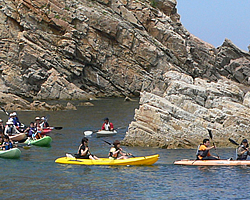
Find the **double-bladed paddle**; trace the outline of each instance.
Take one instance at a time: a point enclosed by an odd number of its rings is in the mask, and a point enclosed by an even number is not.
[[[233,144],[238,145],[236,146],[240,146],[240,144],[239,144],[235,141],[233,139],[229,138],[229,141]]]
[[[217,157],[220,158],[218,154],[217,155],[217,150],[215,145],[213,141],[213,137],[211,129],[207,129],[209,134],[209,136],[213,144]]]
[[[8,116],[9,116],[9,114],[2,106],[0,107],[4,113]]]

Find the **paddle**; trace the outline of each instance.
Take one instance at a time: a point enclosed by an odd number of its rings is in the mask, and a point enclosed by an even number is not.
[[[15,145],[17,145],[17,147],[21,147],[25,149],[30,149],[31,147],[31,145],[22,143],[15,142]]]
[[[9,116],[9,114],[2,106],[0,107],[4,113],[8,116]]]
[[[64,128],[62,127],[49,127],[52,129],[60,130]]]
[[[112,146],[113,145],[109,142],[103,139],[101,140],[108,144]],[[130,153],[131,156],[134,157],[136,157],[134,155]],[[123,152],[127,154],[127,152],[125,151]]]
[[[213,141],[213,137],[212,132],[210,129],[207,129],[209,133],[209,135],[213,144],[217,157],[220,158],[218,154],[217,155],[217,150],[215,145]]]
[[[235,141],[233,139],[229,138],[229,141],[233,144],[238,145],[236,146],[240,146],[240,144],[239,144]]]

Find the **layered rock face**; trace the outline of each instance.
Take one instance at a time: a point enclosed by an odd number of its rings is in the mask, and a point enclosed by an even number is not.
[[[194,85],[198,79],[208,84],[218,84],[224,81],[229,83],[227,87],[238,87],[243,93],[237,100],[238,104],[249,101],[242,98],[247,95],[250,83],[249,74],[250,55],[236,47],[231,41],[226,39],[222,46],[216,48],[204,42],[191,34],[182,26],[176,7],[176,0],[131,1],[127,0],[98,0],[94,1],[84,0],[0,0],[0,91],[6,94],[16,95],[16,98],[30,98],[34,100],[53,99],[79,99],[86,100],[97,97],[138,96],[142,92],[142,99],[148,99],[153,102],[150,94],[164,102],[169,101],[168,94],[173,98],[174,91],[168,93],[169,85],[174,83],[166,80],[166,72],[178,73],[192,79],[192,83],[183,82],[187,89],[190,85]],[[163,138],[170,131],[163,131],[160,125],[147,129],[140,129],[140,123],[139,118],[150,117],[150,111],[145,116],[141,110],[143,106],[147,106],[147,101],[141,100],[142,107],[136,113],[136,123],[132,123],[124,141],[127,144],[147,146],[173,147],[181,145],[168,142],[153,143],[142,141],[145,134],[153,134]],[[207,105],[209,101],[205,97],[205,93],[195,99],[202,108],[208,109]],[[235,98],[228,99],[227,93],[220,93],[230,102],[235,104]],[[130,134],[138,138],[136,143],[129,142]],[[176,91],[176,98],[186,98],[185,94]],[[187,127],[185,134],[193,134]],[[165,119],[164,126],[169,125]],[[14,102],[0,102],[8,104]],[[175,104],[181,109],[181,105]],[[187,146],[191,145],[189,140]],[[152,115],[156,112],[152,110]]]
[[[209,138],[208,129],[212,130],[212,135],[218,146],[232,146],[228,140],[229,137],[239,141],[248,136],[250,132],[250,92],[244,93],[240,87],[236,85],[231,81],[224,78],[215,83],[198,78],[193,79],[192,77],[178,72],[170,71],[165,73],[162,77],[166,86],[165,90],[158,90],[156,94],[145,92],[141,94],[140,105],[139,109],[135,111],[135,121],[130,124],[128,132],[124,140],[124,144],[135,146],[135,145],[168,148],[191,148],[195,147],[205,138]]]

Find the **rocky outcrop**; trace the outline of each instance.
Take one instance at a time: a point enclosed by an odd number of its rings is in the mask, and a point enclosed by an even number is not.
[[[129,129],[123,141],[125,145],[140,146],[146,146],[168,148],[194,148],[205,138],[209,138],[208,129],[212,130],[213,137],[218,146],[230,146],[228,139],[231,137],[239,141],[248,136],[250,132],[250,115],[249,92],[246,94],[233,82],[225,78],[221,79],[216,83],[197,78],[194,79],[190,76],[174,71],[170,71],[163,74],[162,78],[166,86],[165,90],[159,90],[155,93],[141,92],[140,107],[135,113],[135,120],[130,124]]]
[[[37,110],[41,111],[41,110],[45,111],[49,111],[68,110],[76,110],[76,107],[69,102],[68,102],[66,106],[64,106],[60,104],[51,105],[45,102],[38,101],[38,100],[31,102],[28,101],[13,94],[8,94],[0,92],[0,96],[1,107],[5,109],[6,110],[14,111],[25,110],[32,110],[37,111]]]

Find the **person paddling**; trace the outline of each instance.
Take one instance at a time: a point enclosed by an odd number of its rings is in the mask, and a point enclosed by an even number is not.
[[[115,140],[113,143],[114,146],[112,147],[111,148],[109,152],[109,158],[112,159],[128,159],[128,155],[133,155],[129,153],[128,154],[121,151],[123,151],[121,147],[120,146],[120,142],[119,140]]]
[[[4,129],[4,134],[7,135],[11,136],[12,135],[19,134],[20,132],[15,128],[17,127],[13,125],[13,121],[11,120],[10,120],[6,122],[5,131]]]
[[[214,147],[215,149],[215,146],[211,146],[210,148],[210,143],[209,139],[204,139],[203,142],[204,143],[200,145],[196,155],[198,160],[218,160],[219,158],[220,157],[213,156],[211,155],[209,150],[213,149]]]
[[[243,139],[240,146],[238,147],[237,152],[237,160],[247,160],[248,155],[250,155],[249,148],[248,149],[249,145],[247,139]]]
[[[113,123],[109,122],[109,118],[105,118],[104,121],[103,125],[102,126],[101,130],[111,131],[115,130],[114,129]]]
[[[96,156],[91,154],[88,146],[88,138],[84,137],[82,138],[82,142],[78,149],[77,155],[76,153],[75,156],[76,158],[87,159],[97,160],[100,159]]]
[[[13,148],[13,142],[10,140],[8,135],[5,135],[4,137],[4,141],[2,145],[2,150],[8,150],[12,148]]]

